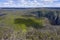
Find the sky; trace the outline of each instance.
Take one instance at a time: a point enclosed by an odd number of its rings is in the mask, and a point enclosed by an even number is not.
[[[0,7],[60,7],[60,0],[0,0]]]

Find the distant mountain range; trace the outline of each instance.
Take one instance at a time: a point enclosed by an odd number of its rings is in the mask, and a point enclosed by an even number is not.
[[[24,8],[12,7],[0,7],[0,9],[60,9],[60,7],[38,7],[32,8],[34,7],[28,8]]]

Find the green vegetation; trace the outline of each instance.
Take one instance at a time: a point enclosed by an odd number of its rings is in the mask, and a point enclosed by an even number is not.
[[[5,16],[0,17],[0,40],[60,40],[60,25],[59,27],[57,26],[53,26],[49,24],[48,25],[48,21],[47,19],[46,21],[44,16],[42,17],[37,18],[35,15],[33,16],[34,15],[30,15],[26,16],[28,15],[22,16],[22,14],[21,16],[22,12],[21,13],[20,15],[20,12],[15,12],[17,13],[13,12],[9,12],[8,10],[8,14],[6,11],[7,15]],[[50,18],[50,14],[47,15],[49,15]],[[53,19],[52,23],[54,21]],[[46,12],[48,13],[48,11]],[[24,12],[25,12],[25,11],[24,10]],[[29,11],[28,10],[28,12],[29,12]],[[5,12],[4,11],[4,13],[5,13]],[[51,15],[52,15],[52,14],[51,13]],[[39,16],[40,16],[40,15],[39,14]],[[55,16],[54,15],[54,17],[55,17]]]
[[[26,33],[30,26],[31,27],[36,29],[40,28],[39,29],[43,28],[43,21],[45,20],[41,19],[37,19],[33,17],[28,17],[30,18],[26,17],[18,16],[17,15],[15,16],[10,14],[8,15],[4,18],[4,21],[1,17],[2,20],[0,20],[0,23],[4,23],[2,28],[0,25],[1,29],[0,27],[0,38],[4,37],[2,38],[7,39],[9,39],[12,35],[11,34],[15,32],[17,32],[18,33],[19,31],[23,31],[20,33],[19,34],[21,35],[21,33]]]
[[[43,26],[43,21],[45,20],[41,19],[37,19],[33,17],[28,17],[30,18],[26,17],[18,16],[17,15],[15,16],[10,14],[6,16],[5,19],[0,21],[0,23],[5,22],[3,23],[7,26],[5,27],[10,27],[14,29],[16,31],[22,29],[20,30],[25,30],[30,26],[31,27],[38,28],[42,28]]]
[[[3,36],[4,39],[9,39],[10,38],[13,31],[12,28],[2,27],[0,27],[0,40],[1,40]]]
[[[40,23],[41,20],[38,20],[39,22],[35,21],[38,19],[35,19],[35,20],[28,18],[29,19],[18,18],[16,19],[15,20],[15,24],[24,24],[28,27],[31,26],[35,28],[40,28],[38,27],[42,28],[43,26],[41,21]]]

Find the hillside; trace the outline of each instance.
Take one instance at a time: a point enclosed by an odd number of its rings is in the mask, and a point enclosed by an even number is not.
[[[0,40],[60,40],[60,9],[57,9],[53,8],[55,9],[45,8],[39,8],[35,9],[37,8],[22,9],[8,9],[4,8],[6,9],[0,9]]]

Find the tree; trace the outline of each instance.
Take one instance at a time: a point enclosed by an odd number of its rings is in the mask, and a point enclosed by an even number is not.
[[[49,20],[52,25],[60,25],[59,19],[60,21],[59,17],[59,13],[57,11],[56,13],[52,11],[51,11],[47,13],[46,12],[45,17],[49,19]]]
[[[42,11],[34,11],[36,12],[31,12],[31,13],[36,15],[37,18],[39,18],[43,16],[43,15]]]

